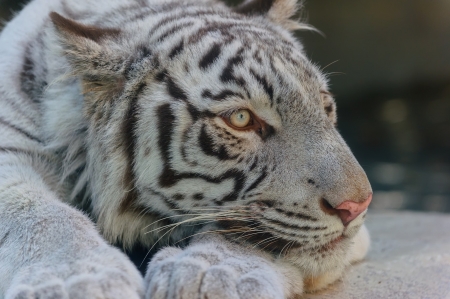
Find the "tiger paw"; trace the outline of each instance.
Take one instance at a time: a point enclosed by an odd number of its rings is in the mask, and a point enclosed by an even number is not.
[[[114,249],[106,246],[98,252],[89,252],[89,257],[81,260],[73,260],[68,262],[60,263],[55,260],[53,264],[45,263],[40,263],[31,265],[20,270],[13,280],[11,285],[6,293],[5,299],[84,299],[88,298],[105,299],[139,299],[143,297],[142,284],[142,278],[132,264],[121,253]]]
[[[232,299],[280,299],[286,297],[282,277],[275,267],[269,260],[262,256],[253,255],[250,251],[230,243],[219,237],[213,236],[206,242],[198,243],[190,246],[183,250],[172,247],[166,248],[157,253],[150,263],[145,279],[146,291],[145,299],[215,298]]]

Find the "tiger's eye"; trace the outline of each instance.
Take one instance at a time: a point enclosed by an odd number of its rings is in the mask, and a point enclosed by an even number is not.
[[[241,128],[248,126],[251,122],[251,115],[249,111],[248,110],[240,109],[242,110],[238,110],[232,113],[229,118],[231,124],[236,127]]]

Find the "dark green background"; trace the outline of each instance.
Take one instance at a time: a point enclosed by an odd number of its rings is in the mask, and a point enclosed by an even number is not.
[[[323,32],[324,36],[311,32],[298,32],[298,36],[303,42],[310,58],[329,74],[331,88],[338,102],[339,129],[368,174],[375,191],[374,200],[371,209],[408,209],[450,212],[450,0],[309,0],[302,14],[310,23]],[[6,20],[11,17],[11,11],[20,9],[20,1],[0,0],[0,18]]]

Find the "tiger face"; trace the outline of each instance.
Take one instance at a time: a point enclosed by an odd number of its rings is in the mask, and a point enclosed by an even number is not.
[[[213,223],[214,228],[240,243],[252,245],[290,260],[314,275],[336,266],[343,260],[352,241],[362,224],[372,191],[365,173],[336,129],[336,108],[325,77],[306,57],[302,47],[285,28],[287,23],[278,24],[272,19],[230,11],[218,4],[212,8],[202,6],[177,4],[177,6],[161,6],[134,23],[119,24],[120,30],[105,21],[108,29],[90,28],[52,13],[52,19],[61,43],[61,51],[82,83],[84,98],[84,116],[88,122],[88,170],[91,174],[91,184],[94,214],[106,236],[149,244],[161,236],[161,231],[147,229],[168,221],[178,227],[170,236],[176,241],[192,233],[192,228],[178,224],[183,221],[200,226]],[[274,1],[275,10],[284,1]],[[161,14],[170,8],[171,14]]]

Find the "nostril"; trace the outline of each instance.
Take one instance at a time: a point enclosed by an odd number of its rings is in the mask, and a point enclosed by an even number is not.
[[[351,200],[345,201],[335,208],[338,212],[338,216],[341,218],[342,222],[345,226],[360,215],[362,213],[366,210],[370,203],[372,199],[372,194],[370,194],[369,197],[362,202],[358,202],[352,201]]]
[[[366,210],[372,199],[372,194],[370,194],[368,198],[362,202],[357,202],[349,200],[343,202],[334,208],[325,198],[321,198],[320,203],[320,207],[323,212],[329,215],[337,215],[341,220],[345,227],[353,220]]]
[[[339,212],[324,198],[321,198],[320,203],[320,207],[322,211],[329,215],[335,215]]]

